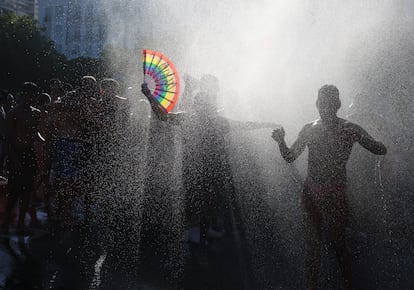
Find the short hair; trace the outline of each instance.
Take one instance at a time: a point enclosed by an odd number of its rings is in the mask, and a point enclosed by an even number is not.
[[[38,94],[39,90],[39,88],[35,83],[31,82],[25,82],[23,85],[22,91],[25,93],[31,94],[32,96],[36,96]]]
[[[81,80],[81,81],[88,80],[89,80],[96,83],[96,78],[92,76],[83,76]]]
[[[66,93],[72,91],[73,91],[73,86],[69,83],[63,83],[62,85],[62,89],[64,93]]]
[[[337,87],[333,85],[324,85],[319,89],[318,93],[318,97],[317,101],[318,103],[323,102],[327,102],[332,103],[336,105],[337,109],[339,109],[341,105],[340,97],[339,96],[339,91]]]
[[[97,84],[95,77],[91,76],[83,76],[81,80],[81,86],[83,89],[86,85],[86,87],[95,88]]]
[[[49,85],[56,85],[60,86],[62,82],[57,78],[52,78],[51,80],[50,78]]]
[[[51,102],[51,98],[49,94],[45,93],[41,93],[38,98],[38,102],[40,105],[44,105],[52,103]]]
[[[107,79],[103,79],[100,83],[100,86],[102,90],[109,90],[115,93],[118,93],[120,85],[119,82],[114,79],[108,78]]]

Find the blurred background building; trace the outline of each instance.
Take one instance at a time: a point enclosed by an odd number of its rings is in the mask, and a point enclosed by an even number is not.
[[[127,24],[125,20],[138,17],[140,8],[136,1],[127,0],[38,0],[38,22],[40,27],[45,29],[45,33],[49,39],[53,41],[56,49],[70,59],[82,56],[87,57],[98,57],[99,55],[106,46],[126,47],[128,38],[137,28]],[[117,38],[109,40],[107,36],[109,27],[116,30]]]
[[[105,27],[102,20],[104,18],[99,7],[99,0],[39,0],[39,19],[38,17],[39,26],[45,29],[45,35],[55,43],[55,48],[69,58],[75,58],[80,56],[95,57],[99,56],[104,44],[105,33]]]
[[[34,19],[38,19],[38,0],[0,0],[0,11],[3,12],[12,12],[18,15],[27,15],[34,18]]]

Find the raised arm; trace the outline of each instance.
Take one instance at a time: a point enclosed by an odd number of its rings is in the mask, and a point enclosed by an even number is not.
[[[141,91],[147,98],[150,104],[152,110],[155,114],[158,119],[162,121],[167,121],[167,116],[161,108],[156,102],[151,95],[151,93],[146,83],[143,83],[141,86]]]
[[[284,139],[285,135],[285,132],[283,128],[280,128],[273,131],[272,136],[272,137],[279,145],[280,152],[282,156],[286,162],[291,163],[297,159],[297,157],[304,151],[305,147],[306,149],[308,130],[306,126],[301,130],[297,139],[294,143],[291,148],[288,147]]]
[[[174,125],[181,125],[182,122],[184,118],[185,113],[183,112],[171,113],[166,114],[162,108],[159,105],[153,98],[150,91],[147,86],[148,85],[144,83],[143,85],[142,83],[142,92],[147,98],[150,104],[152,110],[158,119],[162,121],[166,121],[170,122]]]
[[[377,141],[371,136],[361,127],[357,125],[355,125],[354,130],[357,140],[358,143],[363,147],[374,154],[379,155],[384,155],[388,152],[384,144],[378,141]]]

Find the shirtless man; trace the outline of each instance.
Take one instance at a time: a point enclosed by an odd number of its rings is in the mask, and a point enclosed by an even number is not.
[[[357,143],[374,154],[385,155],[387,151],[383,144],[375,140],[361,127],[346,120],[337,117],[337,112],[341,105],[338,89],[332,85],[325,85],[319,90],[316,104],[321,118],[304,126],[292,147],[288,148],[284,140],[285,134],[283,128],[274,130],[272,137],[278,143],[282,157],[291,164],[308,146],[309,153],[308,160],[308,175],[305,182],[303,192],[303,205],[305,213],[305,219],[310,235],[308,242],[306,265],[307,269],[307,284],[309,289],[316,289],[318,272],[320,261],[320,247],[322,227],[322,215],[326,214],[327,222],[333,239],[337,257],[345,282],[346,289],[352,289],[350,258],[345,243],[345,230],[347,223],[347,205],[346,192],[347,184],[346,167],[353,145]]]
[[[43,142],[44,140],[40,134],[37,127],[42,113],[37,109],[31,106],[38,92],[38,87],[35,83],[26,82],[23,87],[22,102],[10,111],[7,117],[6,130],[6,135],[9,159],[10,164],[9,168],[8,193],[9,197],[6,214],[6,221],[5,225],[7,229],[10,224],[12,210],[18,201],[21,200],[20,208],[17,226],[20,231],[24,231],[24,219],[29,205],[31,194],[34,189],[34,183],[37,165],[35,151],[35,142]]]

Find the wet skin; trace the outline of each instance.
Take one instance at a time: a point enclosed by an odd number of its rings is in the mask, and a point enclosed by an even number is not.
[[[308,159],[308,172],[303,192],[303,206],[308,233],[306,265],[307,269],[307,285],[309,289],[316,289],[318,273],[320,262],[320,249],[322,229],[322,212],[325,211],[328,224],[339,264],[344,277],[346,289],[352,289],[352,280],[350,260],[345,241],[345,229],[347,225],[347,212],[346,189],[347,180],[346,171],[346,165],[349,159],[353,145],[357,143],[369,151],[377,155],[383,155],[387,152],[386,148],[382,143],[375,140],[361,127],[346,120],[337,117],[336,113],[340,106],[339,97],[337,103],[333,102],[329,97],[323,96],[318,99],[317,106],[321,118],[304,126],[300,132],[298,137],[290,149],[284,140],[285,134],[283,127],[273,131],[272,137],[279,145],[281,155],[287,162],[291,163],[308,147],[309,152]]]
[[[354,143],[358,143],[369,151],[375,154],[382,155],[386,153],[386,147],[381,143],[376,141],[363,129],[359,126],[346,120],[339,118],[335,118],[328,122],[319,119],[311,123],[305,125],[300,132],[298,138],[289,150],[284,140],[279,138],[279,135],[284,135],[283,129],[274,131],[273,138],[276,140],[280,139],[279,146],[283,158],[288,162],[292,162],[308,147],[309,151],[308,162],[308,170],[307,181],[311,183],[323,186],[340,185],[346,185],[346,165],[349,159]]]

